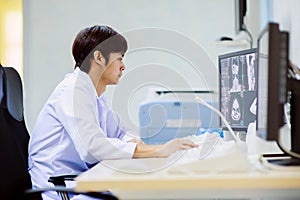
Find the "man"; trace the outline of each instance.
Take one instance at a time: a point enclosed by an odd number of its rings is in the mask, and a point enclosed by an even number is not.
[[[50,176],[55,176],[63,174],[76,173],[86,171],[99,162],[106,159],[120,159],[154,157],[167,157],[177,151],[197,147],[197,145],[188,140],[180,139],[176,139],[168,142],[162,145],[147,145],[138,139],[131,137],[127,128],[123,126],[118,116],[107,106],[104,94],[107,85],[117,84],[122,75],[125,66],[122,59],[127,49],[127,43],[124,37],[108,26],[100,26],[96,25],[85,29],[78,33],[74,41],[72,48],[72,53],[76,63],[74,72],[66,75],[64,79],[55,89],[40,112],[34,128],[32,132],[29,147],[29,170],[34,187],[41,187],[54,186],[48,180]],[[59,199],[55,192],[51,192],[43,194],[43,199]]]

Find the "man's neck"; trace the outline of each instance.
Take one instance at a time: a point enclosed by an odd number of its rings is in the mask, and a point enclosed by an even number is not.
[[[98,83],[97,88],[96,86],[96,90],[99,97],[100,96],[104,93],[106,89],[106,85],[105,84],[101,82],[101,79]]]
[[[100,96],[105,92],[106,88],[106,84],[102,81],[100,77],[102,76],[98,73],[100,72],[92,72],[90,69],[90,72],[88,74],[90,77],[96,90],[98,96]]]

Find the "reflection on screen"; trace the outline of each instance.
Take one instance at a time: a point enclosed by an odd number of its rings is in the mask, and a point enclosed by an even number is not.
[[[258,56],[259,63],[258,76],[259,74],[258,85],[259,85],[257,106],[258,110],[257,111],[258,113],[257,118],[258,116],[257,123],[257,128],[259,131],[258,133],[259,137],[266,139],[267,135],[267,115],[268,85],[268,41],[269,39],[268,34],[264,34],[261,38],[260,40],[260,44]]]
[[[257,82],[256,55],[256,49],[250,49],[252,50],[241,51],[225,55],[219,56],[220,84],[220,108],[222,113],[231,126],[233,130],[247,130],[248,124],[255,121],[255,114],[250,111],[251,106],[255,100],[256,96]],[[221,127],[226,129],[225,123],[221,122]]]

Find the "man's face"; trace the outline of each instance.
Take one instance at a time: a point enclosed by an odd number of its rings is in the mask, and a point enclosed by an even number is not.
[[[106,68],[104,72],[101,77],[101,78],[106,85],[117,84],[122,75],[123,70],[125,70],[125,66],[122,60],[123,60],[123,56],[122,53],[110,53],[108,62],[107,63]]]

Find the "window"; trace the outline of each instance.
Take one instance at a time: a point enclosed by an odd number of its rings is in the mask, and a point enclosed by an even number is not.
[[[22,0],[9,0],[11,1],[4,0],[0,0],[0,61],[3,66],[10,66],[15,68],[19,73],[22,78],[23,76],[23,27],[22,4]]]

